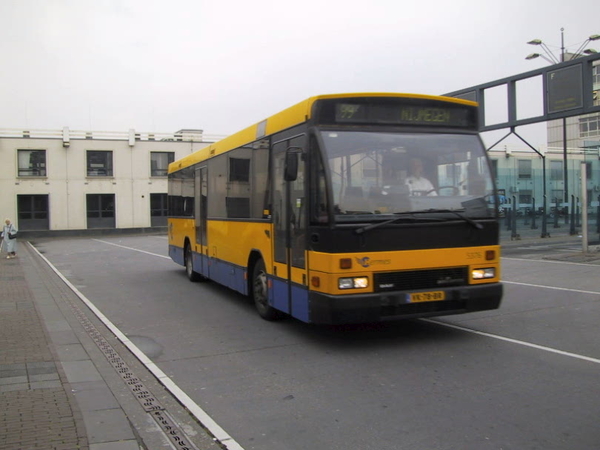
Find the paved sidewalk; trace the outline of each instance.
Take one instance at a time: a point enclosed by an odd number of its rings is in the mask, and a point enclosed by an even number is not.
[[[0,449],[13,450],[19,448],[88,449],[88,439],[80,411],[69,392],[69,385],[56,355],[49,344],[49,338],[36,309],[34,296],[28,287],[19,258],[9,260],[1,259],[0,268]]]
[[[0,450],[50,449],[55,450],[100,450],[181,449],[214,450],[222,448],[93,314],[64,282],[26,242],[20,241],[18,258],[8,260],[3,253],[0,260]]]

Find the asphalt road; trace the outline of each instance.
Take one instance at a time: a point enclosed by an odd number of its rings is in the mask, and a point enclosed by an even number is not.
[[[541,260],[541,252],[506,252],[503,261],[505,296],[500,310],[449,317],[357,326],[329,327],[307,325],[290,319],[273,323],[260,320],[252,305],[242,296],[212,283],[189,283],[182,268],[168,259],[166,236],[135,236],[38,241],[35,245],[50,262],[246,450],[395,449],[459,450],[600,449],[600,331],[600,265]]]

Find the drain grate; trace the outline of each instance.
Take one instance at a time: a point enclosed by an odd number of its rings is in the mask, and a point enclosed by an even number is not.
[[[69,304],[75,315],[86,331],[106,357],[108,361],[122,378],[128,387],[146,412],[150,414],[177,450],[199,450],[190,440],[172,418],[161,404],[152,393],[134,373],[131,369],[112,346],[97,329],[77,305],[68,300]]]

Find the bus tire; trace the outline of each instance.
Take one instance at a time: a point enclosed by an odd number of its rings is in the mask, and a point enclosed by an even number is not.
[[[185,264],[186,275],[191,282],[195,282],[199,281],[202,277],[199,273],[195,272],[193,268],[193,258],[191,248],[188,242],[185,248],[185,252],[184,256]]]
[[[266,320],[271,321],[279,320],[283,317],[283,313],[275,309],[269,305],[268,300],[269,295],[268,288],[268,283],[265,262],[260,258],[255,264],[253,268],[252,283],[252,298],[256,308],[260,317]]]

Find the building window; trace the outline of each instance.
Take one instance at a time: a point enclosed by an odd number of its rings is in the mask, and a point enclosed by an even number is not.
[[[115,194],[86,194],[87,204],[87,224],[88,229],[95,228],[115,228]]]
[[[46,150],[18,150],[18,177],[39,176],[46,177]]]
[[[550,179],[553,181],[562,181],[563,179],[563,165],[562,161],[555,160],[551,160],[550,163]]]
[[[532,161],[530,160],[518,160],[518,178],[521,179],[531,179],[532,177]]]
[[[87,151],[87,176],[113,176],[113,170],[112,151]]]
[[[167,226],[168,204],[168,195],[160,193],[154,193],[150,195],[150,202],[151,224],[152,227]]]
[[[589,137],[595,137],[600,136],[600,114],[597,114],[579,118],[580,137],[584,138]]]
[[[531,204],[532,202],[532,191],[530,190],[521,190],[523,191],[519,191],[519,204]]]
[[[19,229],[23,231],[28,230],[49,230],[49,222],[48,195],[18,195],[17,198],[18,216],[19,222]]]
[[[592,163],[590,162],[585,162],[586,172],[586,178],[587,180],[591,180],[592,178]]]
[[[174,161],[175,152],[151,152],[151,176],[167,176],[168,169],[168,165]]]

